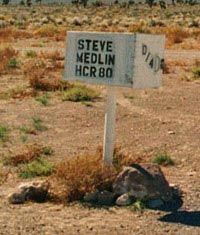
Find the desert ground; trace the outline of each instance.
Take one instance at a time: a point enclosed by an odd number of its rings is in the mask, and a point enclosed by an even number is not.
[[[200,91],[200,5],[189,6],[185,5],[169,6],[163,10],[158,5],[151,9],[144,5],[132,5],[128,8],[123,6],[90,6],[86,8],[68,5],[57,6],[37,5],[32,7],[20,6],[0,6],[0,156],[1,160],[0,189],[0,234],[109,234],[196,235],[200,235],[200,184],[199,180],[200,172],[199,166],[200,148]],[[28,202],[22,205],[13,205],[8,203],[7,196],[19,183],[34,180],[22,175],[24,165],[12,165],[6,160],[16,156],[26,156],[27,146],[38,145],[45,146],[48,153],[47,161],[54,165],[78,155],[94,154],[98,146],[102,146],[103,141],[106,88],[102,86],[87,85],[98,94],[97,98],[88,101],[78,102],[69,101],[64,98],[69,85],[62,82],[64,67],[64,56],[66,44],[66,32],[71,30],[80,31],[129,32],[166,34],[165,57],[166,66],[163,76],[163,85],[158,89],[148,89],[138,90],[127,88],[116,88],[117,92],[116,144],[121,146],[121,151],[132,156],[140,162],[152,162],[153,157],[164,152],[174,160],[174,166],[161,166],[169,183],[176,185],[183,191],[183,204],[178,212],[169,212],[147,209],[136,211],[128,207],[89,207],[77,202],[68,204],[51,202],[40,203]],[[49,175],[35,177],[34,179],[48,179]]]

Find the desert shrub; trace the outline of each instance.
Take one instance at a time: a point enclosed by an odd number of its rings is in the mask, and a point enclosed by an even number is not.
[[[34,35],[37,36],[42,37],[46,37],[53,38],[58,41],[63,40],[66,36],[66,29],[64,28],[65,29],[60,29],[56,26],[55,25],[47,24],[48,25],[43,25],[39,28],[34,31]]]
[[[20,62],[16,59],[18,58],[13,57],[9,59],[8,62],[7,67],[10,68],[14,69],[19,67]]]
[[[97,1],[92,2],[92,5],[95,7],[99,7],[103,6],[103,2],[99,0],[95,0]]]
[[[0,99],[7,99],[14,98],[14,99],[27,97],[28,96],[35,96],[35,92],[32,90],[26,88],[28,87],[22,86],[16,86],[16,87],[9,89],[6,91],[1,93],[0,95]]]
[[[99,94],[94,90],[85,86],[78,85],[78,86],[73,87],[69,89],[68,90],[63,92],[63,101],[72,101],[76,102],[85,101],[91,101],[98,97]]]
[[[44,95],[37,97],[36,96],[36,101],[37,101],[41,104],[45,106],[47,106],[49,103],[49,95],[48,94],[44,94]]]
[[[5,170],[1,165],[0,168],[0,186],[5,182],[6,182],[7,179],[9,174],[9,170]]]
[[[200,60],[198,59],[196,59],[194,65],[196,66],[194,67],[199,67],[200,69]]]
[[[122,153],[119,148],[115,149],[114,157],[113,166],[105,165],[102,162],[102,150],[100,147],[95,154],[90,156],[88,155],[83,156],[79,156],[72,158],[67,158],[55,166],[55,171],[52,177],[52,186],[51,190],[53,197],[59,200],[69,201],[68,202],[76,200],[81,200],[86,193],[93,192],[97,190],[111,190],[113,182],[117,175],[121,170],[124,165],[129,165],[136,161],[136,160]]]
[[[24,75],[28,77],[30,85],[34,90],[51,91],[60,90],[64,90],[70,87],[70,85],[68,82],[64,82],[62,81],[60,76],[56,76],[55,71],[51,71],[55,69],[54,64],[51,68],[45,61],[41,60],[34,60],[28,64],[24,69]]]
[[[144,33],[148,33],[146,34],[151,33],[150,27],[149,29],[146,25],[140,24],[135,24],[130,26],[129,27],[128,29],[130,33],[131,32],[135,33],[133,32]]]
[[[20,132],[24,134],[36,134],[35,130],[32,128],[25,125],[23,125],[19,127]]]
[[[37,117],[32,117],[32,123],[35,130],[39,131],[43,131],[47,130],[47,127],[43,124],[43,120],[41,118]]]
[[[195,69],[194,67],[192,71],[193,73],[196,77],[200,78],[200,67],[196,67]]]
[[[6,27],[8,28],[3,28],[1,29],[0,27],[0,42],[8,42],[13,41],[17,39],[21,39],[30,38],[32,37],[32,33],[28,32],[24,30],[21,30],[9,27],[10,28]]]
[[[3,0],[2,3],[4,5],[8,5],[10,1],[11,0]]]
[[[0,74],[3,73],[5,73],[8,68],[13,66],[14,62],[13,64],[13,58],[17,58],[16,57],[18,53],[18,52],[11,47],[8,47],[4,48],[0,48],[0,62],[1,60],[0,67]]]
[[[141,200],[136,200],[134,203],[129,206],[129,208],[130,210],[135,212],[136,211],[142,212],[146,207],[145,202],[144,202]]]
[[[16,166],[23,163],[28,163],[38,158],[42,155],[46,153],[46,147],[43,146],[36,143],[32,144],[29,144],[25,145],[18,149],[15,149],[14,153],[9,156],[3,159],[5,160],[3,161],[5,165],[11,165]]]
[[[0,143],[3,142],[7,141],[8,139],[8,132],[9,132],[8,128],[4,125],[1,125],[0,123]]]
[[[37,57],[37,53],[36,52],[32,50],[28,50],[26,53],[26,56],[30,58],[34,58]]]
[[[154,163],[160,165],[166,165],[164,166],[170,165],[174,165],[174,162],[170,155],[165,152],[164,153],[160,153],[155,156],[152,161]]]
[[[169,27],[171,28],[167,28],[166,33],[167,37],[167,41],[168,45],[176,44],[181,43],[182,43],[184,39],[188,38],[190,35],[190,33],[184,29],[180,27]]]
[[[37,158],[37,159],[33,161],[30,163],[25,164],[21,167],[19,175],[22,178],[31,178],[39,176],[48,176],[53,172],[53,168],[54,168],[52,163],[51,163],[47,160],[43,158]]]
[[[47,52],[41,52],[39,55],[40,58],[53,60],[54,61],[60,60],[64,60],[64,56],[60,51],[56,50],[57,51]]]

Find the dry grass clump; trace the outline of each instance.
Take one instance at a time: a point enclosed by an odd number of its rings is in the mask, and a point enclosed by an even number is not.
[[[178,27],[170,27],[168,28],[167,28],[165,32],[167,37],[167,45],[170,46],[174,44],[178,44],[183,42],[184,40],[185,39],[189,37],[190,35],[190,33],[186,30],[182,28]]]
[[[0,185],[1,185],[5,182],[6,182],[7,179],[10,172],[7,170],[5,170],[1,165],[0,167]]]
[[[6,73],[5,72],[9,67],[9,63],[11,59],[16,57],[18,53],[18,52],[11,47],[8,47],[4,48],[0,48],[0,62],[1,60],[0,67],[0,74],[2,73]]]
[[[28,32],[24,30],[19,30],[12,28],[3,28],[1,29],[0,30],[0,42],[7,42],[12,41],[18,39],[30,38],[32,37],[32,33]]]
[[[32,144],[28,144],[24,146],[23,146],[19,149],[15,149],[14,153],[10,156],[4,159],[4,164],[9,165],[18,166],[16,165],[27,163],[32,161],[38,158],[43,154],[45,154],[46,149],[47,148],[43,146],[36,143]]]
[[[45,59],[46,62],[50,64],[50,68],[51,67],[55,70],[60,69],[64,69],[64,56],[60,51],[56,50],[57,51],[47,52],[42,52],[37,56],[43,59]]]
[[[69,202],[82,199],[86,193],[93,192],[97,190],[111,190],[113,182],[117,175],[121,170],[123,166],[132,164],[136,160],[122,153],[119,148],[116,147],[114,157],[113,166],[104,165],[102,162],[102,150],[98,149],[95,155],[91,155],[79,156],[72,158],[66,159],[59,163],[55,168],[55,172],[52,177],[52,185],[51,191],[54,199],[63,200]]]
[[[42,52],[37,56],[44,59],[49,59],[53,61],[55,61],[64,60],[64,56],[60,51],[56,50],[55,51],[49,52]]]
[[[64,40],[64,39],[66,36],[66,29],[63,29],[63,30],[54,25],[48,24],[46,25],[44,25],[34,31],[34,35],[40,37],[46,37],[53,38],[57,41]]]
[[[29,80],[30,85],[33,89],[38,90],[47,91],[64,90],[68,88],[69,88],[70,85],[66,82],[62,82],[60,76],[56,75],[54,71],[52,71],[54,67],[53,64],[50,65],[46,63],[42,60],[34,60],[28,63],[24,70],[25,77],[26,76],[27,76]],[[53,67],[50,66],[52,65]]]

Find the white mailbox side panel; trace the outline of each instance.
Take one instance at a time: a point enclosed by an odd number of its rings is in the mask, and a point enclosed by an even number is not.
[[[164,51],[165,37],[161,35],[138,34],[137,34],[136,35],[135,56],[134,65],[133,72],[134,70],[133,81],[133,88],[156,88],[161,86],[162,78],[162,70],[161,66],[164,61],[163,59],[164,57]]]

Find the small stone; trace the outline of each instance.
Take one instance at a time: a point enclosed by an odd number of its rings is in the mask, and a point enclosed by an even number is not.
[[[168,134],[172,135],[176,133],[173,131],[168,131]]]
[[[124,194],[117,198],[116,203],[116,205],[121,206],[126,206],[131,205],[134,201],[133,197],[130,197],[127,193],[125,194]]]
[[[36,182],[32,182],[24,183],[18,186],[16,190],[8,196],[8,199],[9,203],[14,204],[21,204],[29,200],[37,202],[44,202],[46,199],[48,195],[49,183],[46,181],[38,181]]]

